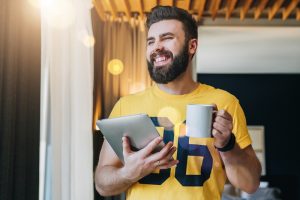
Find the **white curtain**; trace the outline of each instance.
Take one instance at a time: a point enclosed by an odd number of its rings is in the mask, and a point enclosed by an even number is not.
[[[45,2],[41,7],[42,26],[42,44],[41,105],[40,160],[39,200],[93,200],[93,154],[92,131],[93,86],[93,40],[90,14],[91,4],[90,0],[54,0]]]

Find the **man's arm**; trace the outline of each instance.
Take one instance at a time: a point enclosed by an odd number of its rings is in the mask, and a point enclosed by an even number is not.
[[[170,142],[164,146],[164,148],[159,152],[152,154],[153,151],[158,144],[162,141],[162,137],[158,137],[153,140],[143,149],[137,152],[133,152],[130,148],[130,144],[128,138],[124,137],[123,140],[123,144],[124,166],[121,162],[109,144],[105,141],[104,141],[100,154],[98,165],[95,172],[95,180],[96,190],[103,196],[110,196],[114,195],[119,194],[127,190],[131,185],[135,183],[140,179],[149,174],[156,169],[164,169],[169,168],[177,164],[179,161],[172,159],[172,156],[176,150],[176,147],[174,147],[172,142]]]
[[[243,149],[241,149],[237,143],[236,143],[233,149],[229,151],[225,152],[220,152],[221,157],[224,163],[227,176],[230,182],[236,187],[248,193],[254,193],[259,186],[261,170],[261,166],[251,145],[250,145]]]
[[[126,179],[122,180],[122,179],[118,174],[122,165],[121,161],[119,159],[111,147],[105,139],[104,141],[101,150],[97,167],[95,171],[95,186],[97,191],[103,196],[110,196],[122,193],[124,191],[131,185]]]
[[[225,170],[228,178],[231,183],[236,187],[248,193],[254,193],[259,186],[261,170],[261,166],[259,161],[256,156],[254,151],[251,145],[250,145],[243,149],[242,150],[236,142],[234,146],[231,150],[224,152],[220,152],[220,155],[225,166]],[[219,110],[221,111],[216,111],[216,115],[213,122],[213,128],[212,133],[215,139],[214,145],[218,148],[222,148],[227,145],[230,139],[232,132],[233,127],[232,118],[228,112],[224,110]]]

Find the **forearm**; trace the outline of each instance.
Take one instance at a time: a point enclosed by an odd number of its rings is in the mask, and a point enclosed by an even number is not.
[[[261,166],[254,152],[251,147],[246,147],[251,149],[244,150],[240,148],[236,143],[235,146],[231,151],[225,152],[220,152],[220,154],[224,163],[227,176],[230,182],[236,187],[246,192],[251,193],[255,192],[259,186],[261,170]]]
[[[127,190],[132,184],[130,181],[125,179],[121,174],[121,168],[116,167],[112,166],[100,166],[102,167],[97,167],[95,174],[95,186],[97,191],[103,196],[111,196],[119,194]]]

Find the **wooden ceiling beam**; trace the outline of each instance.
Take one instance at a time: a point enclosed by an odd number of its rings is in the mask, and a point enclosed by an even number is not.
[[[165,5],[176,6],[184,9],[190,11],[197,11],[197,19],[201,19],[204,12],[206,4],[209,3],[209,11],[213,20],[216,18],[221,5],[222,0],[213,0],[209,1],[205,0],[195,0],[194,4],[192,0],[121,0],[122,5],[122,10],[125,14],[128,19],[132,17],[131,16],[133,11],[139,13],[139,19],[144,20],[144,12],[150,12],[151,8],[157,5]],[[294,19],[300,22],[300,8],[299,6],[300,0],[290,0],[286,7],[284,9],[283,7],[285,0],[275,0],[274,4],[268,10],[268,19],[271,20],[280,12],[282,11],[282,20],[287,20],[292,14]],[[105,21],[107,18],[106,12],[110,12],[113,18],[118,18],[118,9],[117,4],[120,0],[92,0],[98,15],[102,21]],[[226,20],[230,19],[237,6],[238,0],[226,0],[225,16]],[[259,0],[257,6],[254,11],[254,20],[260,19],[263,12],[267,9],[268,0]],[[254,1],[252,0],[244,0],[244,5],[242,5],[240,12],[240,19],[243,20],[245,19]],[[195,6],[191,9],[191,5]],[[134,4],[133,10],[131,9]]]
[[[270,10],[269,8],[268,15],[268,19],[271,20],[272,20],[282,5],[284,1],[285,0],[277,0],[274,4]]]
[[[173,6],[174,4],[174,0],[159,0],[158,4],[162,6]]]
[[[93,0],[93,3],[98,14],[101,20],[104,21],[106,20],[105,13],[103,7],[103,6],[99,0]]]
[[[254,13],[254,19],[257,20],[258,20],[261,14],[265,8],[268,2],[268,0],[261,0],[259,4]]]
[[[212,0],[211,3],[210,7],[209,11],[210,9],[211,16],[213,20],[215,19],[220,6],[221,0]]]
[[[292,11],[296,8],[299,1],[300,0],[292,0],[288,6],[286,6],[288,7],[284,9],[282,15],[282,19],[285,20],[288,18]]]
[[[202,17],[205,7],[206,0],[200,0],[198,10],[198,19],[199,21]]]
[[[131,17],[131,9],[129,0],[123,0],[123,1],[125,8],[125,13],[128,19],[128,21]]]
[[[190,5],[191,1],[189,0],[177,0],[176,3],[176,7],[181,8],[185,10],[189,11],[190,7]]]
[[[143,0],[135,0],[138,6],[139,17],[142,19],[144,19],[144,7]]]
[[[237,0],[227,0],[227,4],[226,15],[226,19],[227,21],[230,17],[233,11],[234,10],[237,3]]]
[[[146,12],[150,12],[152,8],[158,5],[159,4],[158,0],[143,0],[143,10]]]
[[[245,3],[241,9],[240,14],[240,20],[244,20],[250,7],[251,7],[251,5],[253,2],[253,0],[246,0]]]
[[[117,17],[117,10],[115,4],[116,3],[112,0],[104,0],[101,2],[105,3],[111,14],[114,19]]]

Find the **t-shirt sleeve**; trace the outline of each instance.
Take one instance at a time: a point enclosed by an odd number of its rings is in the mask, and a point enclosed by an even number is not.
[[[114,106],[109,116],[109,118],[111,118],[120,117],[121,115],[121,100],[122,99],[118,100],[116,104]]]
[[[248,132],[246,120],[244,112],[238,100],[237,99],[234,101],[233,120],[233,133],[234,133],[236,137],[236,141],[242,149],[243,149],[248,146],[252,143],[250,136]]]

